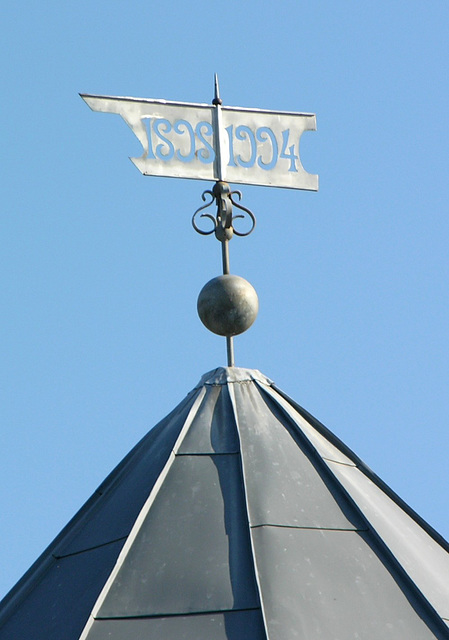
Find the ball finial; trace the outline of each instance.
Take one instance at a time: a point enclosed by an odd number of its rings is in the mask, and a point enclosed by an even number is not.
[[[199,295],[197,306],[199,316],[204,325],[212,332],[222,336],[231,337],[243,333],[253,324],[257,316],[259,304],[256,292],[250,283],[243,278],[235,275],[226,274],[212,279],[204,286]]]

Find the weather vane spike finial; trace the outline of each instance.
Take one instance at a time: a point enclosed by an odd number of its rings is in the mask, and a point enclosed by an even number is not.
[[[214,94],[214,98],[212,102],[213,105],[221,105],[222,101],[219,94],[219,88],[218,75],[216,72],[214,75],[214,89],[215,87]]]

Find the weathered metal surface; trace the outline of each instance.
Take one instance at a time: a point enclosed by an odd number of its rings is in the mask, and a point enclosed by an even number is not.
[[[249,611],[233,611],[222,613],[150,619],[106,620],[97,620],[93,623],[88,636],[88,640],[266,640],[260,609]]]
[[[236,425],[227,387],[219,385],[206,387],[206,393],[204,400],[178,450],[178,454],[189,454],[238,453],[240,449]]]
[[[307,439],[323,459],[338,462],[345,465],[356,466],[353,461],[319,432],[282,396],[274,389],[270,386],[264,385],[260,385],[259,387],[265,395],[271,397],[285,412],[289,416],[296,427]]]
[[[199,316],[204,325],[212,332],[219,335],[229,337],[241,334],[250,328],[254,322],[258,313],[259,303],[256,291],[248,281],[236,275],[226,274],[212,279],[203,287],[198,297],[197,308]]]
[[[209,456],[177,456],[152,505],[141,524],[130,537],[127,551],[123,556],[95,617],[103,618],[219,611],[225,609],[244,609],[258,606],[245,509],[239,458],[237,454]]]
[[[269,385],[273,384],[272,381],[259,371],[254,369],[250,369],[239,367],[220,367],[208,372],[202,376],[196,388],[196,389],[211,385],[225,385],[228,383],[235,383],[256,381],[264,385]]]
[[[266,524],[301,527],[347,529],[354,529],[362,526],[355,513],[348,504],[339,504],[333,492],[338,490],[337,486],[332,487],[314,463],[276,415],[272,413],[261,397],[257,387],[247,384],[233,385],[232,392],[235,397],[236,415],[241,444],[244,475],[251,526]]]
[[[425,611],[416,612],[389,572],[363,538],[364,534],[348,531],[319,531],[272,527],[261,527],[251,531],[255,547],[263,610],[267,621],[269,640],[299,639],[316,640],[360,638],[389,640],[410,639],[428,640],[445,636],[433,634],[423,621],[427,616]]]
[[[209,180],[224,180],[229,182],[312,190],[318,190],[318,176],[307,173],[302,166],[300,158],[300,138],[304,131],[316,130],[316,118],[314,114],[281,112],[203,104],[172,102],[161,100],[89,95],[84,93],[81,97],[95,111],[119,114],[130,127],[143,146],[142,157],[130,159],[144,175],[152,175]]]

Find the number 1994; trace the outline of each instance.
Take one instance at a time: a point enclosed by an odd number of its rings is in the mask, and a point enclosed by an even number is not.
[[[279,139],[270,127],[264,126],[259,127],[254,130],[246,125],[230,125],[226,129],[229,157],[228,167],[234,167],[251,168],[257,166],[264,170],[269,171],[275,168],[279,160],[287,160],[288,172],[297,172],[299,159],[299,136],[297,143],[291,141],[290,129],[283,130]],[[186,163],[192,162],[196,157],[204,164],[212,163],[215,157],[212,125],[206,121],[200,121],[194,126],[186,120],[182,119],[176,120],[173,124],[166,118],[145,118],[147,128],[149,147],[147,158],[152,159],[159,159],[167,162],[173,159]],[[180,137],[184,140],[188,139],[188,151],[182,153],[179,147]],[[183,151],[187,146],[183,144]]]

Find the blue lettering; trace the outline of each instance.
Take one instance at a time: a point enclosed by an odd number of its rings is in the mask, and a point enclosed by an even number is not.
[[[148,151],[149,152],[145,153],[145,157],[152,159],[156,159],[155,158],[153,151],[152,142],[152,134],[151,130],[152,126],[152,118],[144,118],[145,125],[147,130],[148,144]]]
[[[195,154],[195,135],[193,129],[191,125],[188,121],[184,120],[177,120],[174,125],[174,131],[182,135],[183,133],[188,132],[190,139],[190,150],[188,154],[184,156],[178,149],[176,152],[176,157],[183,162],[187,163],[194,160]],[[181,129],[184,128],[184,131]]]
[[[200,141],[205,147],[198,150],[197,155],[201,162],[206,164],[214,162],[215,153],[213,148],[210,143],[206,140],[204,136],[213,137],[213,129],[211,124],[205,121],[203,121],[198,123],[195,129],[195,132]],[[205,132],[203,135],[203,129]]]
[[[231,125],[225,128],[228,135],[229,147],[229,159],[228,166],[236,167],[237,166],[235,162],[234,154],[233,141],[233,125]]]
[[[266,163],[262,160],[262,156],[259,156],[257,162],[260,167],[265,170],[269,170],[273,169],[276,165],[278,157],[278,147],[276,137],[272,130],[268,127],[259,127],[256,132],[256,136],[258,141],[263,142],[270,140],[272,149],[272,156],[270,162]]]
[[[250,157],[248,161],[242,159],[241,155],[238,155],[237,159],[241,167],[250,168],[254,165],[256,158],[257,151],[257,147],[255,137],[253,132],[247,125],[241,125],[236,128],[236,138],[240,140],[245,140],[245,137],[249,139],[251,146],[251,153]]]
[[[294,145],[288,146],[289,153],[286,152],[287,148],[290,131],[289,129],[282,131],[283,142],[282,149],[279,157],[291,160],[290,161],[290,166],[288,170],[290,172],[297,172],[296,162],[300,157],[294,153]]]
[[[158,144],[155,150],[156,156],[162,160],[167,161],[173,158],[174,154],[174,147],[171,141],[164,136],[159,129],[163,129],[164,133],[168,133],[172,130],[172,126],[170,122],[166,119],[159,119],[154,121],[154,130],[157,135],[167,146],[167,151],[164,152],[164,144]]]

